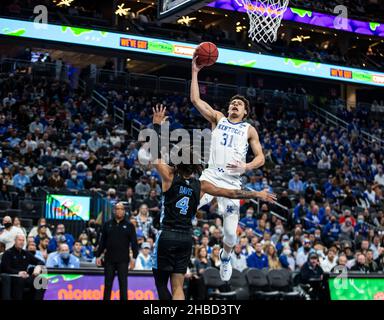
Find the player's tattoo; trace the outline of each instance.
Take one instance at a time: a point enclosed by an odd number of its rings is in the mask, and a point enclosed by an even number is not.
[[[255,193],[254,191],[238,190],[234,190],[234,199],[251,199],[256,197]]]

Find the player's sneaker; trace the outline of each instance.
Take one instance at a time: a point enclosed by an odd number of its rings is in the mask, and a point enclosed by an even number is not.
[[[220,276],[223,281],[229,281],[231,277],[232,273],[231,257],[230,259],[230,257],[226,258],[227,259],[222,258],[222,255],[223,249],[221,249],[219,255],[221,261],[220,270]]]

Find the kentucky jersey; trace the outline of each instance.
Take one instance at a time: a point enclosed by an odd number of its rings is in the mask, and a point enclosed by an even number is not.
[[[210,154],[208,164],[208,169],[204,170],[200,180],[207,180],[221,187],[236,189],[241,187],[240,180],[240,173],[230,173],[226,168],[227,165],[236,161],[246,162],[246,157],[248,149],[248,131],[250,124],[245,122],[234,123],[230,122],[227,118],[223,117],[219,121],[216,127],[212,132],[211,137]]]
[[[178,175],[175,175],[170,189],[163,193],[161,201],[161,212],[160,221],[161,229],[188,230],[192,230],[192,220],[195,216],[200,199],[200,180],[193,178],[185,179]]]

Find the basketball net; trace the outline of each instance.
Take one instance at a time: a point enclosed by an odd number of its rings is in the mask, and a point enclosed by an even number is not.
[[[250,20],[250,25],[248,33],[249,37],[254,41],[259,42],[273,42],[277,40],[277,31],[280,26],[282,18],[288,6],[289,0],[257,0],[253,1],[249,0],[241,0]]]

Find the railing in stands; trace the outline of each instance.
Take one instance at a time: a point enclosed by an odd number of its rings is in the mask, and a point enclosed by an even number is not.
[[[330,112],[324,109],[313,104],[311,104],[311,108],[319,117],[323,118],[326,122],[327,123],[332,123],[332,124],[343,128],[346,130],[348,130],[349,123],[343,120],[337,116]],[[378,137],[371,134],[364,130],[359,130],[358,134],[362,139],[370,145],[376,144],[378,145],[380,149],[384,149],[384,140],[383,140]]]

